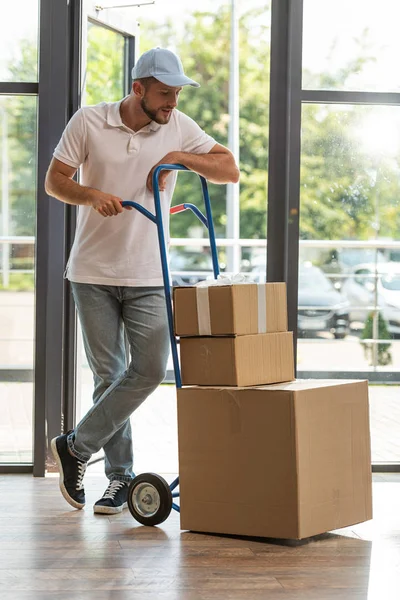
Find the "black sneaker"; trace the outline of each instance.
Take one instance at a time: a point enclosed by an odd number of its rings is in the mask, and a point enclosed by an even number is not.
[[[85,505],[85,494],[82,481],[86,470],[87,463],[82,461],[71,455],[68,449],[67,438],[70,432],[66,434],[56,437],[51,442],[51,449],[59,470],[59,484],[61,492],[68,503],[75,508],[82,509]]]
[[[122,512],[123,509],[127,508],[127,503],[129,483],[117,480],[112,480],[109,484],[102,498],[95,503],[94,508],[94,513],[105,514],[114,514]]]

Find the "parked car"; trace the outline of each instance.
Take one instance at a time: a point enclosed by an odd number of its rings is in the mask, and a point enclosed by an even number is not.
[[[324,264],[319,263],[324,273],[329,276],[329,279],[333,284],[336,289],[340,291],[345,279],[343,276],[348,274],[358,265],[362,263],[370,263],[375,262],[375,258],[380,263],[384,263],[389,261],[388,254],[382,250],[377,250],[370,248],[350,247],[352,248],[345,248],[333,249],[327,254],[321,248],[321,258],[325,259]]]
[[[213,272],[212,259],[210,249],[206,248],[202,250],[194,249],[171,247],[169,254],[169,262],[172,282],[173,286],[183,286],[194,285],[200,281],[214,277]],[[224,272],[225,268],[225,264],[220,261],[219,264],[220,272]]]
[[[323,332],[331,332],[336,339],[343,339],[350,332],[349,303],[345,295],[336,289],[330,280],[321,269],[309,263],[302,263],[299,267],[298,312],[298,335],[304,337]],[[265,281],[266,268],[265,263],[255,266],[249,275],[254,281],[261,282]]]
[[[333,334],[336,339],[342,339],[350,332],[349,307],[349,303],[345,295],[337,290],[326,276],[321,269],[313,265],[303,264],[299,268],[298,311],[298,332],[299,336],[307,336],[307,334],[321,332],[329,332]]]
[[[341,272],[346,273],[350,272],[360,264],[370,263],[373,264],[377,258],[378,263],[385,263],[389,262],[387,251],[382,250],[384,249],[363,248],[351,247],[353,248],[343,248],[336,250],[336,260],[341,269]]]
[[[400,334],[400,264],[396,262],[378,263],[377,276],[375,273],[375,264],[371,263],[367,263],[358,265],[353,269],[349,277],[344,283],[342,288],[349,300],[350,304],[350,320],[353,322],[365,323],[369,313],[374,309],[375,301],[375,295],[377,300],[377,304],[383,317],[386,321],[390,334]],[[375,286],[377,282],[376,295],[375,293]]]

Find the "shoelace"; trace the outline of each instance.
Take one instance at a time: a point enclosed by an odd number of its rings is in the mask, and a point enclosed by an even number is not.
[[[78,461],[78,474],[76,486],[76,490],[82,490],[83,488],[83,478],[86,471],[87,463],[85,462]]]
[[[110,482],[103,496],[103,499],[114,499],[114,497],[118,490],[122,488],[125,484],[125,483],[118,480],[113,480],[115,481]]]

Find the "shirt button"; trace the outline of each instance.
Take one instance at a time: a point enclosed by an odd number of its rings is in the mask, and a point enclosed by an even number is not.
[[[129,141],[128,148],[128,152],[131,153],[136,153],[138,150],[136,143],[133,137],[134,136],[131,136]]]

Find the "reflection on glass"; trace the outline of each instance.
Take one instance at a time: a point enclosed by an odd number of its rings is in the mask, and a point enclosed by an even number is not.
[[[33,384],[18,382],[21,373],[31,374],[33,369],[34,327],[34,255],[36,176],[36,97],[13,97],[1,96],[0,101],[0,205],[1,211],[0,238],[0,369],[4,372],[13,372],[12,380],[19,383],[9,383],[6,376],[0,382],[0,408],[2,431],[0,438],[0,462],[32,462],[32,404]],[[13,236],[12,244],[6,239]],[[26,374],[21,380],[26,381]]]
[[[298,309],[298,333],[300,337],[313,337],[315,333],[331,335],[336,339],[344,339],[349,333],[349,305],[346,297],[336,289],[330,280],[319,267],[313,266],[310,262],[300,263],[299,272]]]
[[[299,317],[298,371],[333,373],[355,372],[359,378],[368,378],[370,372],[378,373],[379,380],[383,382],[400,368],[400,212],[400,109],[396,107],[304,105],[302,124],[300,252]],[[375,386],[370,389],[371,409],[372,461],[398,461],[400,457],[398,439],[398,389],[394,387]],[[337,294],[336,299],[328,300],[321,278],[315,281],[308,266],[330,281]],[[332,321],[326,323],[329,315],[343,325],[348,320],[342,336],[338,335]],[[301,295],[302,288],[308,290],[308,295]],[[305,297],[311,305],[305,308]]]
[[[88,23],[87,48],[86,83],[85,92],[86,90],[85,105],[91,105],[103,102],[112,102],[120,100],[124,95],[124,37],[120,34],[102,27]]]
[[[387,329],[392,336],[398,333],[397,320],[400,326],[400,305],[394,297],[388,298],[381,279],[371,288],[371,280],[380,273],[395,273],[400,269],[399,254],[396,248],[400,235],[398,224],[400,220],[400,111],[393,107],[304,105],[303,112],[301,179],[301,210],[300,235],[304,242],[301,248],[301,261],[310,261],[316,267],[320,268],[342,294],[346,295],[349,302],[350,327],[361,332],[372,310],[376,321],[378,310],[387,322]],[[326,243],[317,244],[317,240],[337,240],[330,248]],[[307,245],[307,240],[313,240],[313,246]],[[399,317],[394,318],[394,310]]]
[[[350,106],[316,105],[310,104],[303,106],[301,174],[301,239],[319,239],[368,240],[375,239],[400,240],[400,110],[396,107]],[[355,251],[371,253],[371,248],[361,246],[357,248],[340,249],[339,256]],[[360,255],[357,260],[366,262]],[[386,254],[390,255],[389,248]]]
[[[383,288],[388,290],[395,291],[400,291],[400,276],[391,274],[390,275],[386,275],[381,278],[381,281]]]
[[[350,0],[304,0],[303,61],[303,89],[337,89],[353,91],[376,91],[387,92],[400,90],[400,73],[397,62],[400,51],[400,39],[398,33],[398,24],[400,20],[400,3],[396,0]]]
[[[38,22],[39,0],[14,0],[8,3],[4,0],[1,7],[0,30],[0,81],[23,82],[36,82],[38,70]]]

